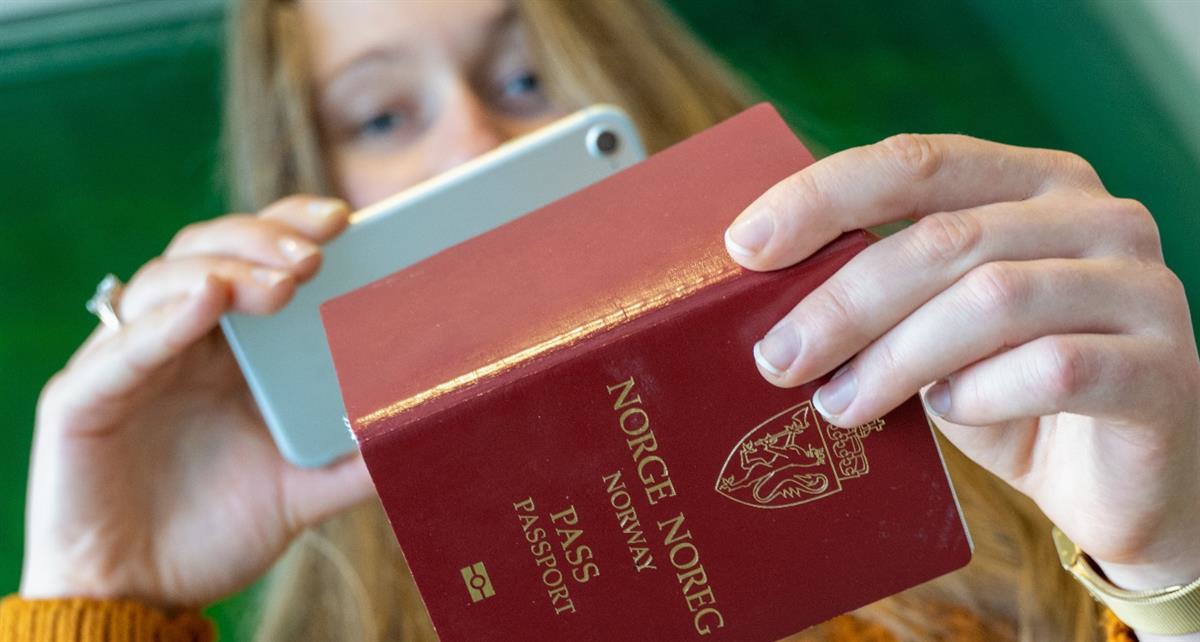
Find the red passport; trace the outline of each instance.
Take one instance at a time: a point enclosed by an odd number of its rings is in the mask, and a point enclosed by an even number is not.
[[[603,639],[772,641],[967,564],[972,548],[933,435],[918,401],[911,400],[882,419],[849,430],[829,425],[812,409],[811,396],[820,382],[794,389],[778,389],[759,377],[751,346],[798,301],[870,242],[867,232],[848,233],[795,267],[769,273],[744,271],[726,256],[721,234],[737,213],[773,184],[813,160],[770,105],[759,105],[584,190],[323,305],[323,316],[350,423],[436,630],[443,640]]]

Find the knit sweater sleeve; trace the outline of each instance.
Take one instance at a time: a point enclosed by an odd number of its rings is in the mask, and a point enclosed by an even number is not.
[[[1138,642],[1137,638],[1133,630],[1116,616],[1113,612],[1103,605],[1099,605],[1100,611],[1100,624],[1105,633],[1105,638],[1106,642]]]
[[[133,600],[104,600],[77,598],[65,599],[27,600],[13,595],[0,600],[0,640],[16,642],[212,642],[216,638],[213,624],[194,609],[170,615],[157,609]]]
[[[212,623],[193,609],[170,616],[152,607],[130,600],[98,600],[84,599],[26,600],[14,595],[0,600],[0,640],[10,642],[213,642],[216,637]],[[828,622],[820,637],[813,638],[800,634],[788,640],[832,642],[894,642],[895,638],[882,628],[847,614]],[[1105,642],[1138,642],[1135,633],[1109,610],[1101,605],[1099,626],[1104,630]],[[953,639],[957,642],[974,642],[982,629],[969,612],[956,612],[949,615],[958,618]]]

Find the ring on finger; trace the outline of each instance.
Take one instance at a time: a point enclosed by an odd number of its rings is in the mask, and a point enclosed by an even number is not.
[[[97,286],[95,294],[84,304],[87,310],[98,317],[105,326],[113,330],[120,330],[122,321],[116,309],[117,300],[124,288],[123,282],[113,274],[109,272]]]

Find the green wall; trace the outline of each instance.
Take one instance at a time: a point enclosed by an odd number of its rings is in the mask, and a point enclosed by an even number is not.
[[[0,292],[5,302],[0,320],[0,413],[9,423],[0,436],[0,586],[0,594],[15,590],[19,581],[25,478],[37,391],[95,324],[82,305],[107,270],[126,277],[163,246],[182,224],[222,213],[216,169],[219,93],[220,8],[216,1],[123,3],[116,12],[85,11],[66,20],[19,19],[0,24],[0,172],[5,211],[0,217]],[[897,132],[959,132],[1016,144],[1071,149],[1094,162],[1112,193],[1139,198],[1157,215],[1169,264],[1185,279],[1196,311],[1200,287],[1198,150],[1189,149],[1142,72],[1118,46],[1113,29],[1145,29],[1145,25],[1114,23],[1092,4],[937,0],[900,4],[885,0],[736,2],[732,0],[673,0],[672,4],[710,42],[779,106],[803,135],[828,151],[870,142]],[[240,639],[248,629],[244,599],[236,599],[213,610],[227,638]],[[1123,8],[1121,20],[1137,23],[1137,13]],[[1168,54],[1161,63],[1168,74],[1172,63]]]

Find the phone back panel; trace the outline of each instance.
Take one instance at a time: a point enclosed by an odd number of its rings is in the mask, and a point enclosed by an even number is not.
[[[226,314],[221,325],[273,437],[285,459],[303,466],[321,466],[356,448],[344,417],[344,409],[318,310],[322,302],[387,275],[509,221],[600,180],[643,159],[646,155],[634,126],[620,110],[604,105],[585,109],[352,215],[350,228],[323,248],[323,262],[316,276],[298,288],[294,298],[281,310],[269,316]],[[597,150],[597,135],[605,131],[617,135],[617,148],[606,154]],[[479,265],[480,278],[487,278],[488,266]]]

